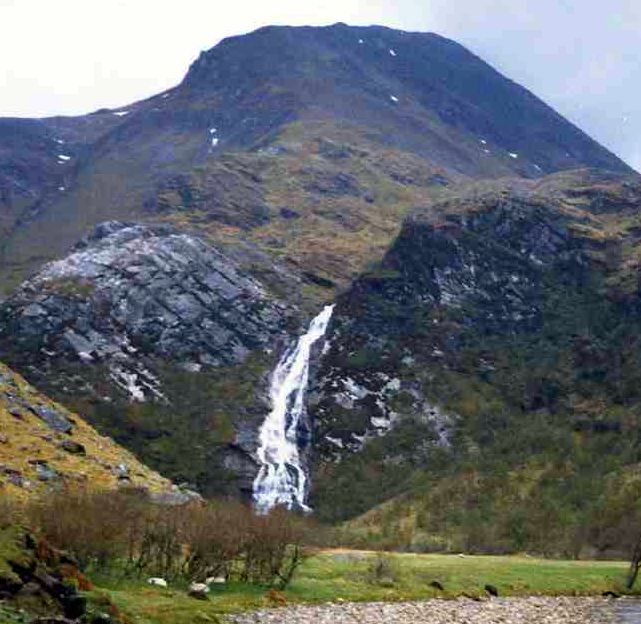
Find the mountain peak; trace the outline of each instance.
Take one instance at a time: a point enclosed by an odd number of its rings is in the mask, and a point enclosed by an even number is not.
[[[322,27],[267,26],[246,35],[228,38],[199,56],[192,64],[181,86],[192,94],[205,92],[218,99],[220,112],[233,127],[226,130],[238,135],[238,123],[243,125],[242,141],[259,139],[256,133],[246,133],[247,124],[255,125],[260,134],[265,132],[264,116],[268,117],[272,129],[291,119],[332,118],[372,129],[385,128],[387,141],[470,175],[479,171],[479,162],[500,155],[508,167],[527,177],[538,177],[543,173],[586,166],[630,172],[628,167],[528,91],[505,77],[460,44],[433,33],[410,33],[380,26],[350,26],[340,23]],[[467,154],[465,143],[472,138],[475,153]]]

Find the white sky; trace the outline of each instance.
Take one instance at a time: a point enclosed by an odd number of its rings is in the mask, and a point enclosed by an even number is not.
[[[340,21],[352,24],[381,24],[410,30],[433,31],[460,41],[511,78],[529,88],[635,167],[641,170],[641,0],[367,0],[257,0],[0,0],[0,116],[37,116],[84,113],[102,107],[116,107],[166,89],[180,81],[190,63],[202,49],[209,49],[223,37],[243,33],[268,24],[328,24]]]

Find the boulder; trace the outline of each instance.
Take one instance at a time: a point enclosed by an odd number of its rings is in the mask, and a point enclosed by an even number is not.
[[[38,459],[35,463],[36,475],[39,481],[46,482],[54,481],[60,478],[60,474],[46,462]]]
[[[30,410],[44,422],[53,430],[59,433],[70,434],[73,430],[73,425],[66,417],[51,407],[41,406],[30,406]]]
[[[150,497],[151,501],[156,504],[170,507],[183,505],[195,502],[203,502],[203,497],[198,493],[192,490],[175,486],[174,489],[161,492],[151,492]]]
[[[198,583],[194,582],[190,584],[188,591],[188,595],[194,598],[202,600],[206,600],[208,598],[207,594],[210,592],[209,586],[205,583]]]
[[[158,577],[152,577],[147,580],[147,582],[149,585],[161,587],[166,588],[168,587],[168,584],[166,580],[162,578]]]
[[[80,443],[69,439],[65,439],[57,446],[61,449],[71,454],[75,455],[79,455],[86,456],[86,450],[84,446]]]

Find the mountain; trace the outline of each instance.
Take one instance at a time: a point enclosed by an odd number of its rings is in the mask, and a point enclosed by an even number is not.
[[[170,482],[144,465],[129,452],[115,444],[110,438],[101,436],[80,417],[44,396],[4,365],[0,363],[0,496],[27,498],[59,486],[86,486],[95,489],[135,486],[157,493],[170,491],[172,486]]]
[[[324,28],[270,27],[226,40],[198,57],[179,86],[135,104],[75,118],[0,121],[0,194],[3,234],[1,276],[6,297],[0,306],[0,357],[33,383],[175,481],[193,483],[204,495],[249,495],[260,464],[259,429],[270,409],[270,373],[325,303],[336,304],[324,339],[306,347],[297,379],[311,378],[306,410],[291,433],[312,483],[309,500],[318,515],[332,522],[355,518],[350,530],[406,546],[516,550],[541,540],[527,520],[544,508],[566,532],[552,540],[558,553],[584,528],[580,544],[607,550],[594,535],[615,484],[635,487],[639,461],[636,387],[640,179],[631,169],[526,90],[507,79],[463,47],[436,35],[337,25]]]
[[[44,261],[64,253],[92,227],[106,220],[170,221],[197,230],[215,242],[248,240],[300,269],[345,284],[376,256],[363,250],[354,261],[344,250],[366,235],[369,249],[381,252],[396,232],[402,213],[442,186],[453,174],[489,178],[516,175],[530,177],[585,166],[630,172],[627,166],[527,91],[507,79],[457,43],[433,34],[408,33],[380,27],[357,28],[339,24],[324,28],[267,27],[244,36],[227,39],[197,58],[178,87],[117,110],[101,110],[78,118],[0,119],[0,202],[3,232],[2,278],[5,285],[15,285]],[[318,242],[319,228],[335,235]]]

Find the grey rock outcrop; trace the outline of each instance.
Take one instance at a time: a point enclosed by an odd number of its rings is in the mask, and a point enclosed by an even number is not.
[[[6,359],[13,361],[28,353],[29,365],[47,370],[62,361],[80,362],[87,365],[102,364],[110,386],[135,401],[162,400],[164,395],[153,361],[168,361],[186,371],[197,372],[203,368],[239,364],[253,351],[267,349],[284,330],[293,310],[273,297],[233,261],[197,237],[178,233],[166,227],[110,222],[98,225],[66,258],[48,264],[3,305],[0,341]],[[68,427],[50,414],[41,414],[42,418],[58,431]]]
[[[56,432],[68,434],[73,431],[73,425],[66,417],[50,407],[44,406],[30,406],[29,409],[39,417],[43,421],[47,424],[47,426]]]

